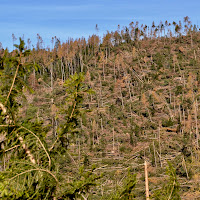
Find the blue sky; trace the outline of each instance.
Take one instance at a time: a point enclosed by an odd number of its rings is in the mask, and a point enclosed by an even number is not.
[[[199,11],[200,7],[200,0],[194,0],[190,1],[182,0],[104,0],[75,0],[71,1],[67,0],[17,0],[0,0],[0,27],[1,25],[0,33],[0,42],[2,42],[4,48],[7,47],[12,51],[12,33],[14,33],[17,38],[24,35],[24,39],[31,38],[32,44],[35,45],[37,33],[39,33],[43,39],[46,46],[50,45],[52,36],[56,36],[63,42],[70,37],[77,38],[82,36],[87,37],[95,33],[96,35],[95,25],[98,24],[99,30],[99,34],[102,35],[108,30],[116,30],[119,23],[121,26],[128,26],[131,21],[138,21],[142,23],[150,25],[154,21],[159,22],[160,20],[177,21],[182,20],[184,16],[189,16],[193,23],[196,24],[200,23],[200,15]]]

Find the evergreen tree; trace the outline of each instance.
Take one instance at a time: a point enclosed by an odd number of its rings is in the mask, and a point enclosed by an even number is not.
[[[166,174],[168,175],[168,182],[165,184],[164,185],[162,189],[158,190],[154,193],[153,198],[157,200],[178,200],[182,199],[180,197],[179,191],[180,187],[179,183],[177,179],[176,172],[176,168],[175,170],[170,162],[168,162],[168,166],[166,170]]]
[[[25,42],[20,38],[20,44],[15,46],[17,49],[14,57],[10,57],[7,51],[4,52],[4,55],[1,59],[1,67],[0,76],[1,82],[0,87],[1,91],[0,102],[0,123],[1,142],[1,158],[4,164],[3,170],[0,174],[0,195],[1,199],[52,199],[64,193],[67,195],[68,190],[65,192],[65,185],[61,182],[66,180],[58,169],[58,163],[57,155],[66,153],[66,148],[69,142],[67,138],[67,134],[75,134],[78,124],[78,119],[81,114],[81,105],[85,92],[89,92],[89,90],[83,83],[84,78],[83,74],[76,74],[68,79],[65,84],[67,92],[67,96],[65,109],[62,110],[66,115],[66,121],[60,129],[57,140],[52,144],[50,149],[48,149],[48,145],[45,139],[47,131],[42,122],[32,120],[22,121],[18,112],[20,105],[20,98],[23,94],[23,89],[26,85],[22,79],[22,78],[30,67],[34,67],[32,63],[26,63],[25,58],[30,52],[29,50],[25,50]],[[84,175],[85,179],[81,182],[85,185],[81,187],[78,193],[81,194],[88,190],[90,185],[94,185],[98,177],[91,173]],[[76,181],[71,185],[76,184]],[[58,142],[59,145],[55,146]]]

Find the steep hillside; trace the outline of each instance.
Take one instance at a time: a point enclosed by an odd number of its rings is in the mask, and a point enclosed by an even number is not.
[[[94,92],[87,93],[83,91],[84,99],[80,109],[81,114],[73,134],[66,134],[69,141],[68,150],[65,157],[60,157],[59,165],[62,173],[66,175],[66,181],[70,182],[77,174],[79,168],[82,164],[88,169],[95,165],[94,173],[99,174],[103,173],[96,187],[91,190],[86,199],[113,199],[117,192],[121,191],[125,180],[130,174],[136,174],[137,182],[134,191],[135,199],[145,199],[145,182],[144,161],[148,162],[149,182],[149,191],[152,199],[171,199],[171,195],[174,195],[174,188],[180,188],[181,199],[200,199],[200,154],[199,141],[200,117],[199,96],[200,74],[199,70],[200,62],[200,32],[193,32],[175,37],[152,37],[126,42],[112,43],[112,35],[107,34],[101,44],[96,35],[89,39],[86,45],[84,40],[74,41],[69,41],[63,44],[58,43],[52,51],[43,49],[32,50],[26,61],[33,61],[38,64],[29,71],[24,80],[32,90],[22,89],[27,101],[19,98],[18,103],[22,104],[19,113],[22,123],[40,121],[47,132],[46,140],[49,145],[58,137],[61,125],[65,123],[65,115],[63,111],[66,107],[65,103],[67,96],[65,82],[70,75],[81,72],[85,72],[85,85]],[[4,49],[0,55],[5,55]],[[175,195],[172,199],[177,199]],[[14,50],[11,54],[15,54]]]

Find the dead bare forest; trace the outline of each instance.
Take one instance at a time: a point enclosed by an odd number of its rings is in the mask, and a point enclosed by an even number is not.
[[[115,200],[142,199],[171,200],[200,200],[200,88],[200,29],[190,21],[189,17],[185,17],[183,21],[175,22],[162,22],[149,26],[135,22],[130,23],[127,27],[119,27],[116,31],[108,32],[102,37],[95,34],[88,38],[72,39],[62,42],[56,37],[52,37],[52,47],[45,47],[41,36],[37,34],[37,44],[33,47],[29,38],[26,42],[23,38],[16,39],[13,33],[13,40],[14,48],[11,52],[1,46],[0,54],[0,199],[52,199]]]

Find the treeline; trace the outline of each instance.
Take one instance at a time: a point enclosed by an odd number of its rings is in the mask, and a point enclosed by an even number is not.
[[[70,39],[65,42],[61,43],[59,39],[55,37],[52,38],[52,48],[46,48],[43,41],[42,37],[37,33],[37,42],[36,47],[31,48],[31,39],[26,40],[28,45],[24,49],[31,49],[31,55],[27,58],[29,62],[36,63],[39,65],[38,72],[42,75],[46,72],[48,73],[51,79],[50,84],[52,88],[53,80],[57,80],[58,78],[64,81],[71,75],[72,75],[76,72],[83,72],[88,70],[87,66],[90,62],[95,67],[97,66],[97,62],[102,63],[103,67],[107,62],[111,54],[112,53],[118,53],[116,52],[111,52],[113,48],[122,47],[124,45],[129,47],[132,52],[132,46],[138,47],[136,46],[140,45],[139,41],[144,41],[149,42],[153,40],[159,38],[164,41],[168,38],[179,38],[180,42],[183,36],[190,36],[191,39],[190,42],[192,46],[192,38],[195,33],[199,32],[199,27],[193,25],[189,18],[190,17],[185,16],[183,21],[175,22],[161,21],[157,26],[153,21],[152,26],[142,25],[144,24],[139,25],[139,22],[131,22],[128,27],[124,27],[121,30],[119,25],[117,31],[111,32],[107,31],[104,35],[102,40],[100,36],[94,34],[87,39],[83,38],[75,39]],[[1,46],[1,57],[4,53],[8,53],[7,48],[5,51]],[[14,33],[12,36],[13,40],[13,45],[16,40]],[[16,54],[16,50],[9,53],[13,56]],[[34,69],[31,70],[35,73]]]

